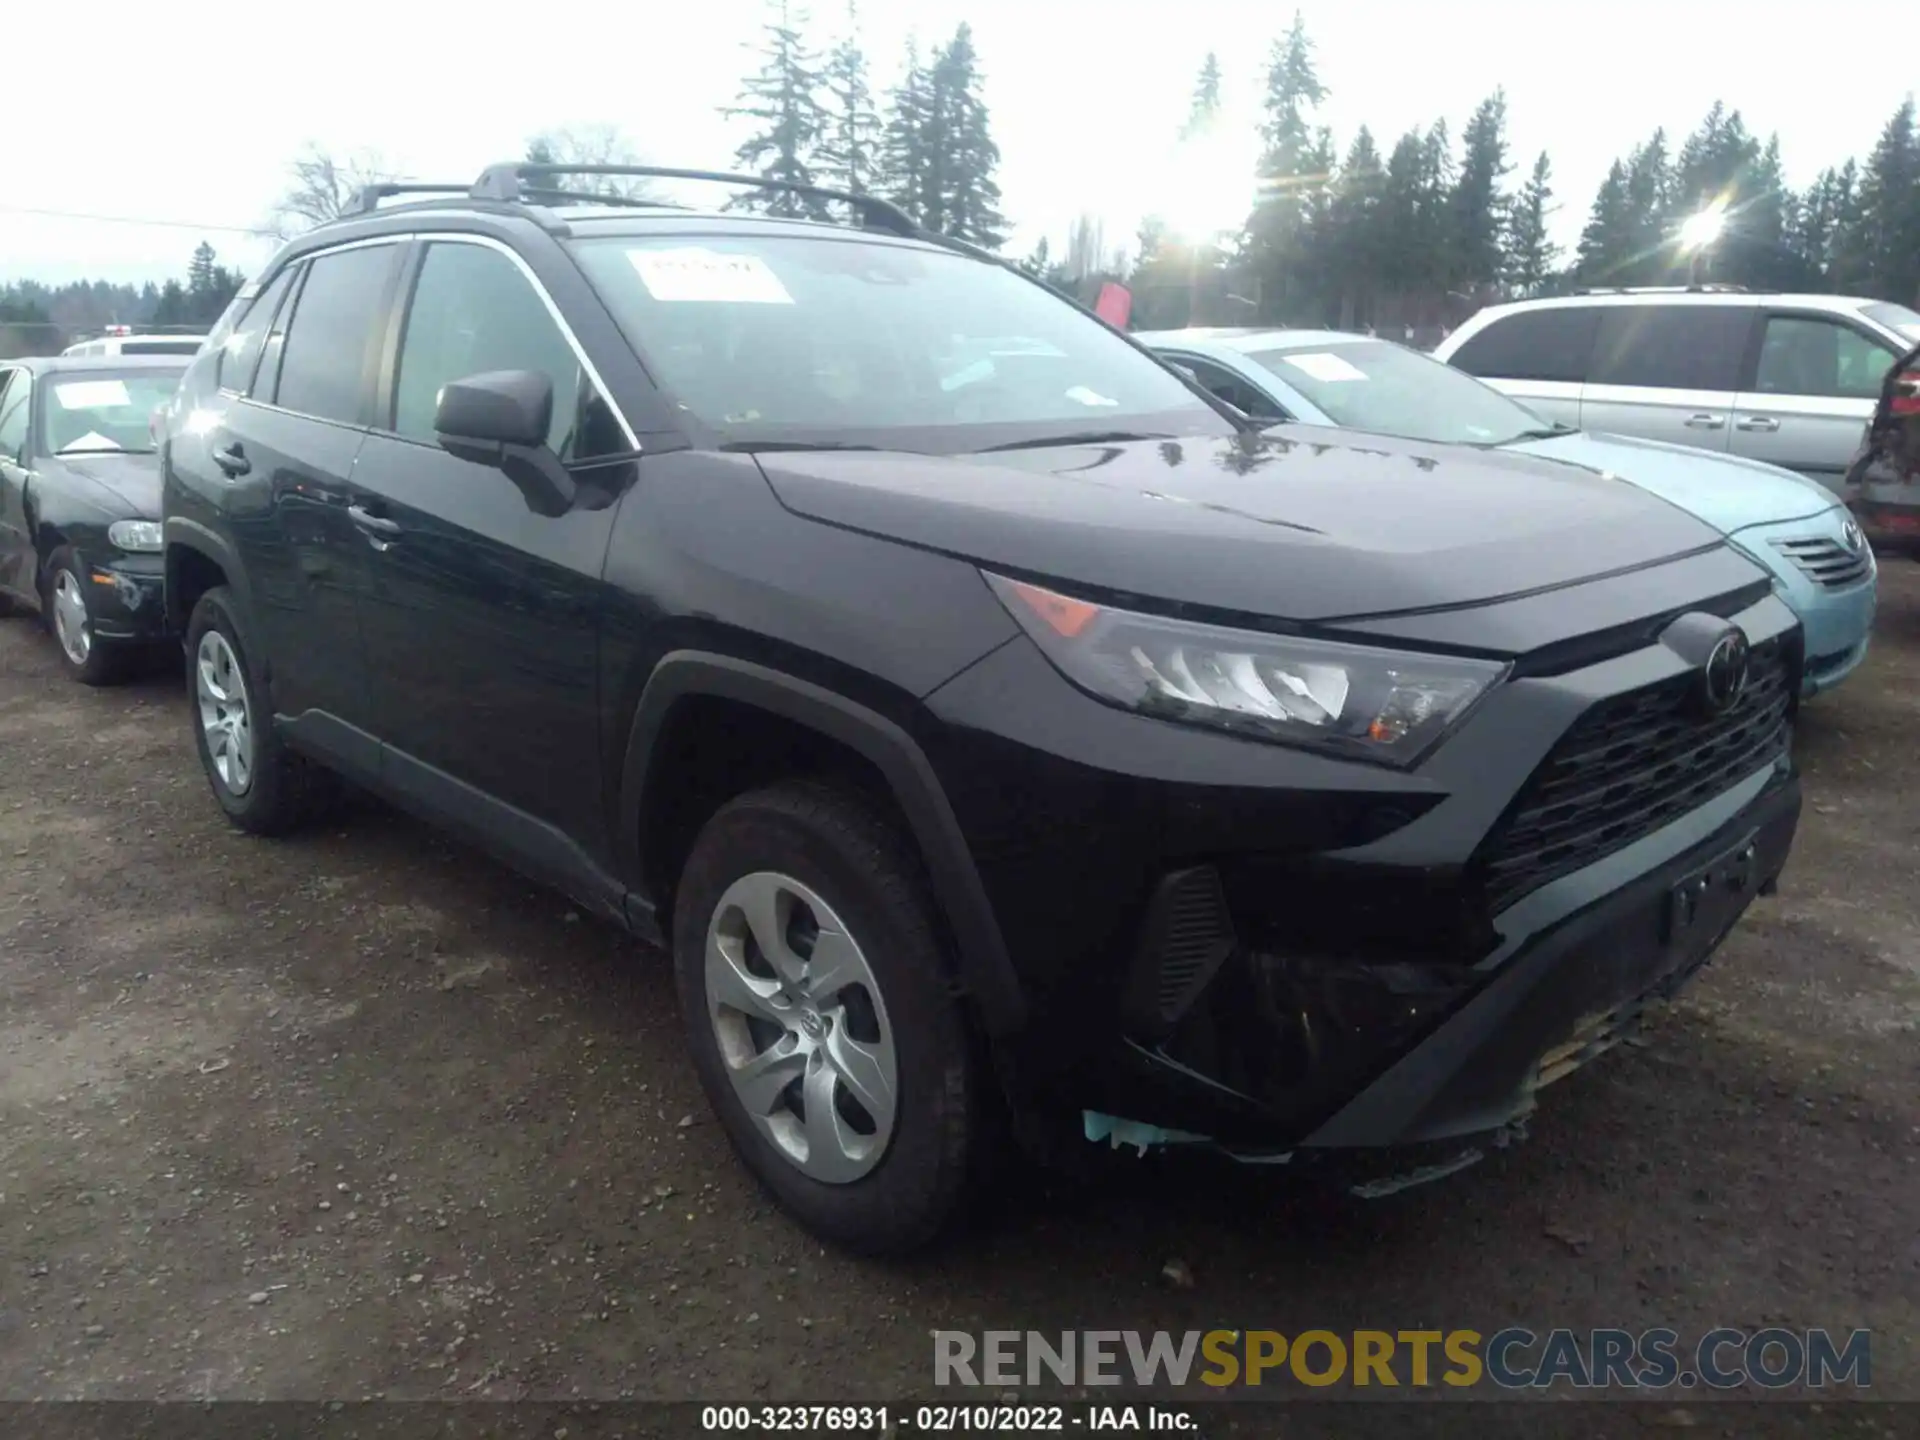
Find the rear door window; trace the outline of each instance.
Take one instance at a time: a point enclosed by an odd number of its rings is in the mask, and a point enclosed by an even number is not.
[[[1737,391],[1741,366],[1755,314],[1747,306],[1668,305],[1623,305],[1604,309],[1588,381],[1594,385],[1724,392]]]
[[[1889,369],[1899,357],[1895,351],[1848,325],[1825,317],[1775,314],[1768,316],[1756,364],[1754,388],[1755,393],[1830,398],[1878,399]]]
[[[294,269],[290,268],[281,273],[251,304],[229,334],[221,342],[216,364],[216,383],[219,388],[237,394],[245,394],[251,384],[269,328],[289,286]]]
[[[1450,358],[1450,363],[1472,375],[1487,378],[1577,384],[1587,379],[1588,366],[1599,322],[1598,307],[1560,306],[1517,312],[1496,320],[1469,338]]]
[[[272,403],[303,415],[353,424],[362,423],[388,307],[388,294],[399,244],[364,247],[322,254],[309,261],[305,280],[288,324]]]

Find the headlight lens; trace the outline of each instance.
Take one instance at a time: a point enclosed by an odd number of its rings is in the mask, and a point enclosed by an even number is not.
[[[108,539],[116,547],[127,552],[159,552],[162,548],[162,528],[159,522],[136,520],[124,520],[112,523],[108,529]]]
[[[987,572],[985,578],[1009,611],[1068,680],[1102,700],[1161,718],[1204,725],[1398,766],[1412,764],[1453,727],[1509,667],[1500,662],[1404,652],[1225,628],[1105,607]]]

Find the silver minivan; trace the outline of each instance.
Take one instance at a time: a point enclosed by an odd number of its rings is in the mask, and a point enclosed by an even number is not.
[[[1434,348],[1434,356],[1477,376],[1546,417],[1586,430],[1674,443],[1764,461],[1798,471],[1839,493],[1890,366],[1920,339],[1920,313],[1897,304],[1848,297],[1748,292],[1722,287],[1601,291],[1494,306],[1481,310]]]

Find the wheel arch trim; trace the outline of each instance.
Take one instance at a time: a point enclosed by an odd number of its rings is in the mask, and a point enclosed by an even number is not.
[[[996,917],[954,812],[926,754],[902,727],[877,712],[823,687],[763,665],[712,652],[681,650],[666,654],[654,668],[637,703],[622,766],[617,844],[632,883],[643,886],[648,868],[642,821],[654,775],[655,748],[673,710],[685,698],[708,697],[746,704],[799,724],[851,749],[874,765],[888,786],[923,854],[934,894],[956,944],[959,976],[989,1033],[1015,1030],[1026,1018],[1026,1002]]]
[[[177,551],[192,551],[220,566],[228,586],[249,609],[250,591],[243,566],[233,545],[222,536],[202,523],[180,516],[170,516],[163,521],[164,573],[164,599],[169,622],[183,634],[190,616],[182,612],[173,578],[175,572]]]

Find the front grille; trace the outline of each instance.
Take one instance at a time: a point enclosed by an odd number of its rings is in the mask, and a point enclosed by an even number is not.
[[[1692,713],[1690,697],[1696,678],[1689,674],[1595,703],[1561,738],[1482,845],[1476,862],[1495,912],[1545,884],[1619,850],[1713,798],[1779,756],[1786,747],[1794,679],[1788,657],[1776,639],[1751,650],[1748,686],[1734,706],[1717,717],[1701,718]]]
[[[1810,578],[1827,589],[1840,589],[1861,582],[1869,573],[1870,559],[1865,548],[1855,551],[1828,537],[1815,536],[1773,540],[1772,544]]]

